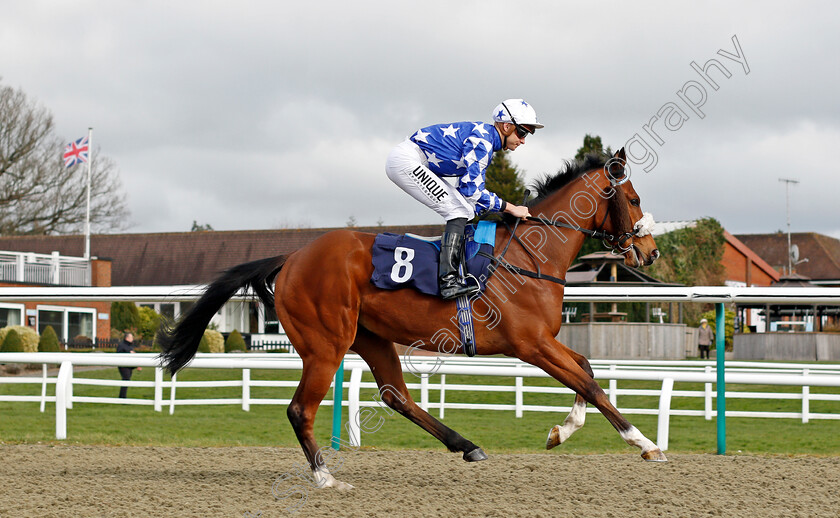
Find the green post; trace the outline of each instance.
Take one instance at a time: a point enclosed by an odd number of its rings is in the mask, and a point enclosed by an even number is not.
[[[335,450],[340,450],[340,443],[342,419],[343,386],[344,378],[344,361],[343,359],[335,375],[334,392],[333,420],[331,446]]]
[[[716,356],[717,380],[717,453],[723,456],[726,452],[726,421],[725,410],[726,406],[725,401],[725,312],[723,303],[716,303]]]

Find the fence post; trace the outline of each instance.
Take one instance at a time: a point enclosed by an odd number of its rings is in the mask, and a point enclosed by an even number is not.
[[[61,284],[60,279],[60,253],[57,251],[53,251],[51,254],[50,267],[50,271],[53,284],[57,285]]]
[[[610,402],[613,406],[617,408],[617,380],[612,377],[609,381],[609,398]],[[614,365],[610,365],[610,370],[611,376],[615,373],[616,369],[616,365],[612,364]]]
[[[25,266],[24,255],[22,253],[16,256],[16,280],[19,282],[25,282]]]
[[[446,375],[441,373],[440,386],[440,397],[439,418],[444,419],[445,391]]]
[[[171,376],[170,389],[170,407],[169,414],[172,415],[174,414],[175,403],[176,391],[176,384],[177,372]]]
[[[340,449],[343,392],[344,374],[344,360],[342,359],[341,363],[336,372],[334,380],[333,417],[332,428],[331,447],[337,451]]]
[[[671,399],[674,382],[674,378],[665,378],[663,381],[660,396],[658,421],[657,442],[658,447],[663,451],[667,450],[669,445],[669,431],[670,411]]]
[[[158,412],[162,411],[162,391],[163,375],[163,371],[162,367],[155,367],[154,404],[154,410]]]
[[[704,383],[704,402],[705,420],[710,421],[712,418],[712,383]],[[712,367],[707,365],[704,369],[707,374],[711,374]]]
[[[67,415],[67,390],[70,383],[69,374],[72,370],[72,365],[69,361],[61,362],[56,385],[56,439],[61,440],[66,439],[67,435],[66,417]]]
[[[726,419],[725,412],[726,408],[725,401],[725,312],[723,303],[716,303],[716,355],[717,377],[717,446],[719,455],[724,455],[726,452]]]
[[[520,419],[523,415],[523,377],[520,376],[515,378],[515,417]]]
[[[428,412],[429,402],[429,391],[428,386],[429,374],[421,374],[421,407],[424,411]]]
[[[351,370],[350,381],[348,393],[348,420],[347,429],[349,437],[350,446],[357,447],[361,446],[360,421],[360,387],[363,371],[361,367],[356,367]]]
[[[66,404],[68,409],[73,409],[73,367],[71,363],[67,375],[67,387]]]
[[[48,370],[47,365],[45,362],[42,366],[42,389],[40,407],[40,412],[43,413],[45,412],[45,408],[47,388],[47,384]]]
[[[250,369],[243,369],[242,374],[242,407],[243,411],[250,411]]]
[[[809,423],[809,401],[810,387],[807,385],[802,385],[802,423]],[[809,373],[809,369],[805,368],[807,369],[803,369],[803,377],[807,377]]]

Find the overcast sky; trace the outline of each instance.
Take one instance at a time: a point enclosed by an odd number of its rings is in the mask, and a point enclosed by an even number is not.
[[[840,5],[836,2],[622,2],[368,1],[350,2],[86,1],[60,2],[30,0],[4,2],[0,25],[0,73],[3,85],[21,89],[53,112],[58,135],[70,141],[94,128],[94,146],[117,162],[132,218],[131,232],[188,231],[194,220],[218,230],[343,226],[352,215],[359,225],[438,223],[439,217],[394,186],[383,173],[388,150],[421,126],[442,122],[490,120],[490,111],[504,98],[522,97],[534,106],[544,126],[510,157],[530,180],[556,170],[576,153],[585,133],[597,134],[615,149],[639,134],[633,150],[637,156],[656,154],[657,164],[633,165],[633,182],[645,208],[659,221],[715,217],[732,233],[763,233],[786,229],[784,177],[800,181],[790,191],[792,231],[840,234],[840,96]],[[707,72],[717,91],[690,66],[693,61],[701,68],[715,58],[729,76],[713,63]],[[701,116],[688,105],[705,97]]]

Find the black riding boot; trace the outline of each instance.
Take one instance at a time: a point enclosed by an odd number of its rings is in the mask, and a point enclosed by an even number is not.
[[[477,286],[467,284],[460,277],[458,273],[458,266],[461,260],[464,236],[463,235],[466,222],[466,218],[459,218],[448,221],[441,242],[441,246],[439,270],[439,285],[442,298],[447,300],[470,294],[477,290]]]

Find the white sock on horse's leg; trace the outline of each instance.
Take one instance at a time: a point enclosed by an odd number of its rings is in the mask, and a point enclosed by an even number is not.
[[[569,415],[567,416],[562,425],[557,425],[550,430],[545,447],[549,449],[562,443],[569,438],[572,434],[583,426],[585,421],[586,407],[586,402],[579,402],[576,400]]]
[[[642,452],[642,457],[646,460],[651,461],[664,462],[668,460],[656,444],[645,437],[638,429],[631,425],[629,429],[624,431],[620,432],[620,436],[630,445],[635,446],[640,448]]]
[[[313,470],[313,475],[315,482],[319,488],[334,487],[339,490],[349,490],[355,488],[352,485],[338,480],[331,474],[326,466],[322,466],[317,469]]]

